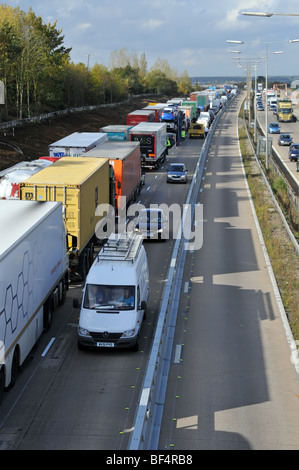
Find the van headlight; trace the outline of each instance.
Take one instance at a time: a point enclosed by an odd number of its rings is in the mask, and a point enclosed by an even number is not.
[[[121,337],[123,338],[134,337],[136,333],[136,329],[134,328],[129,330],[124,331]]]
[[[80,336],[83,336],[90,337],[90,334],[88,330],[79,326],[78,328],[78,332]]]

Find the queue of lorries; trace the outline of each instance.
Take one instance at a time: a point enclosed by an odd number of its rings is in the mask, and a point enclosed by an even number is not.
[[[191,97],[188,101],[175,99],[165,103],[153,103],[144,109],[127,114],[127,124],[105,126],[96,133],[74,133],[49,145],[49,155],[30,162],[23,162],[0,172],[0,216],[2,231],[0,246],[0,402],[5,389],[14,384],[19,368],[43,331],[49,328],[55,308],[64,302],[70,281],[78,279],[84,282],[82,303],[74,301],[74,306],[81,308],[78,329],[78,346],[113,347],[137,347],[140,328],[145,314],[149,291],[149,277],[147,260],[140,233],[105,234],[105,216],[112,208],[112,216],[116,217],[121,209],[136,199],[144,182],[144,168],[157,168],[167,154],[167,142],[180,143],[182,129],[190,127],[199,114]],[[94,261],[94,247],[100,240],[102,248]],[[99,240],[97,228],[101,224],[104,239]]]

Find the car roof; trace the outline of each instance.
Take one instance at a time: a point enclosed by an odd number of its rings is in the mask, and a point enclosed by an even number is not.
[[[141,213],[150,212],[163,212],[163,209],[161,208],[144,208],[146,209],[142,209],[140,212],[141,215]]]

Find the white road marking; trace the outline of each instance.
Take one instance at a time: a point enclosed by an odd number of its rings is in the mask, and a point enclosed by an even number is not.
[[[41,356],[44,357],[47,353],[54,342],[55,340],[54,336],[50,341],[49,343],[43,352]]]

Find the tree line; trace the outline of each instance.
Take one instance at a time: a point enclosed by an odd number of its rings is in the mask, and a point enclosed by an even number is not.
[[[113,51],[110,56],[109,66],[96,63],[91,69],[83,63],[74,64],[70,59],[71,48],[64,47],[64,37],[61,30],[56,29],[57,22],[45,24],[40,16],[36,16],[31,8],[26,12],[22,11],[19,7],[13,8],[2,3],[0,7],[0,79],[4,83],[5,99],[5,105],[0,107],[2,119],[18,119],[35,116],[39,114],[68,108],[117,102],[125,99],[135,94],[150,93],[171,95],[182,94],[189,94],[192,89],[192,84],[187,72],[179,75],[176,70],[170,67],[167,60],[157,59],[156,63],[148,70],[146,58],[144,52],[140,57],[134,52],[130,52],[125,48]]]

